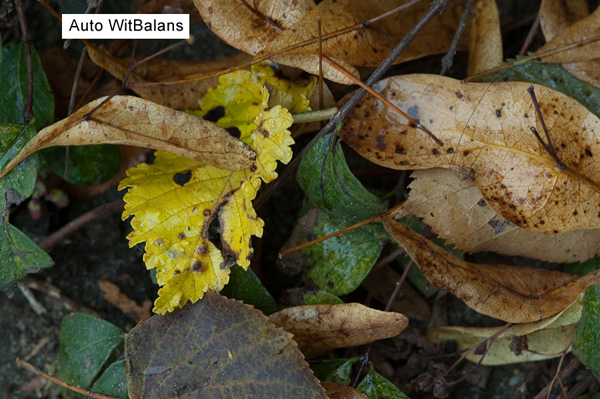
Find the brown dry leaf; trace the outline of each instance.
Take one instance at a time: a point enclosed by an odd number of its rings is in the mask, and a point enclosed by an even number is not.
[[[255,55],[262,50],[278,36],[283,30],[288,29],[315,7],[314,0],[247,0],[243,1],[237,0],[193,0],[207,26],[224,41],[237,48],[247,53]]]
[[[108,281],[103,280],[98,282],[100,288],[104,295],[104,299],[122,311],[126,315],[136,322],[139,322],[148,319],[152,316],[151,309],[152,304],[149,300],[144,302],[143,306],[139,305],[122,292],[118,286]]]
[[[139,6],[142,6],[134,12],[141,14],[190,14],[190,25],[201,20],[198,12],[194,4],[193,0],[151,0]],[[135,2],[131,5],[135,7]]]
[[[502,40],[498,10],[495,0],[477,0],[474,4],[471,10],[471,30],[469,51],[468,72],[468,76],[479,74],[503,64],[503,57]]]
[[[263,57],[306,42],[313,42],[288,51],[284,55],[268,56],[274,61],[296,66],[314,74],[318,73],[319,58],[318,31],[318,20],[320,16],[322,36],[334,35],[322,42],[323,53],[348,69],[349,65],[360,66],[378,66],[398,43],[429,9],[429,2],[420,2],[392,15],[372,23],[368,27],[360,26],[364,22],[379,16],[404,4],[405,0],[365,0],[358,2],[351,0],[324,0],[292,27],[280,34],[256,56]],[[432,20],[428,26],[421,32],[395,62],[399,63],[427,56],[446,52],[449,48],[465,6],[452,1],[443,13]],[[466,40],[462,40],[458,50],[467,50]],[[338,80],[326,75],[328,79],[347,84],[348,79]],[[347,33],[335,34],[342,31]]]
[[[405,215],[415,215],[423,219],[426,224],[432,227],[432,231],[459,249],[470,252],[490,251],[508,255],[521,256],[559,263],[584,261],[593,257],[600,253],[600,229],[578,230],[555,234],[544,234],[536,233],[517,227],[493,211],[486,203],[478,189],[471,180],[462,178],[460,173],[450,169],[436,169],[417,170],[410,176],[414,179],[410,186],[409,197],[395,216],[396,220]]]
[[[352,387],[334,382],[320,382],[321,386],[325,389],[328,399],[368,399],[368,396],[363,393]]]
[[[483,365],[498,365],[532,361],[546,360],[553,357],[561,356],[563,351],[571,345],[574,333],[581,317],[583,302],[583,293],[577,299],[562,312],[554,316],[535,322],[512,326],[507,329],[496,338],[491,345],[482,362]],[[496,333],[500,327],[483,328],[461,327],[441,327],[430,330],[427,335],[428,339],[434,342],[450,340],[457,342],[457,350],[461,351],[476,346]],[[518,354],[519,351],[511,350],[511,344],[515,345],[518,341],[526,343],[527,349]],[[466,358],[473,362],[479,362],[482,357],[471,350]]]
[[[568,167],[561,170],[531,132],[529,127],[535,127],[543,137],[543,130],[527,90],[530,84],[521,82],[495,83],[466,83],[441,76],[416,74],[392,77],[379,82],[373,87],[393,103],[426,126],[444,143],[440,147],[430,138],[372,96],[368,95],[358,104],[339,133],[346,142],[364,157],[382,166],[397,169],[449,168],[459,166],[467,170],[464,178],[472,178],[488,205],[509,221],[528,230],[543,233],[555,233],[579,229],[600,228],[600,163],[596,159],[600,153],[600,120],[579,103],[563,94],[539,85],[533,85],[551,138],[558,156]]]
[[[54,146],[88,145],[93,144],[122,144],[163,150],[226,170],[240,170],[250,167],[255,159],[255,153],[248,145],[233,137],[225,130],[212,123],[197,117],[132,96],[115,96],[104,102],[87,120],[83,118],[106,99],[101,98],[89,103],[65,119],[43,129],[17,153],[0,174],[0,178],[27,157],[38,150]]]
[[[359,303],[350,303],[335,305],[308,305],[291,307],[280,311],[269,316],[270,322],[292,333],[296,342],[306,358],[311,358],[330,350],[337,348],[356,346],[395,336],[401,332],[408,324],[408,320],[403,314],[392,312],[385,312],[369,308]]]
[[[568,27],[535,52],[537,55],[549,50],[562,48],[586,39],[596,38],[600,36],[600,6],[594,12],[585,18],[578,21]],[[597,40],[592,42],[553,54],[554,55],[544,56],[543,61],[555,63],[566,63],[588,61],[598,58],[598,54],[600,54],[600,41]]]
[[[464,301],[466,305],[480,313],[512,323],[526,323],[540,320],[559,313],[572,303],[588,286],[600,283],[600,270],[581,277],[574,275],[541,269],[500,265],[478,265],[459,259],[392,218],[385,218],[382,223],[419,267],[424,276],[435,286],[453,294]]]
[[[431,319],[431,310],[429,306],[422,296],[412,288],[409,284],[406,283],[401,286],[400,291],[395,301],[393,302],[390,310],[402,313],[411,320],[415,320],[427,322]],[[377,300],[385,304],[389,299],[397,287],[396,285],[402,276],[387,265],[380,269],[369,274],[361,285],[372,296]]]
[[[589,10],[587,0],[542,0],[539,13],[540,25],[544,36],[547,42],[551,41],[552,39],[560,34],[569,27],[575,23],[583,19],[589,15]]]
[[[252,58],[245,54],[242,53],[212,61],[202,62],[181,61],[162,59],[152,59],[137,66],[132,72],[129,78],[129,83],[152,82],[166,82],[193,78],[199,76],[216,72],[248,62]],[[174,109],[190,110],[198,109],[198,102],[209,88],[216,87],[218,78],[214,77],[174,86],[139,88],[132,89],[143,98]],[[129,58],[122,59],[115,57],[104,49],[88,44],[88,52],[92,61],[118,79],[123,79],[127,73],[130,62]]]

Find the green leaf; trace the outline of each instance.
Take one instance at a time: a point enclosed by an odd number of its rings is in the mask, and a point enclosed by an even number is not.
[[[325,291],[318,291],[315,293],[308,293],[304,294],[303,298],[306,305],[313,305],[332,304],[332,305],[345,303],[337,296]]]
[[[307,247],[304,251],[310,256],[310,261],[314,266],[308,271],[307,275],[316,284],[318,288],[338,296],[347,294],[355,290],[367,276],[380,255],[383,241],[387,236],[381,224],[372,223]],[[342,222],[329,216],[324,212],[320,212],[317,219],[317,223],[312,232],[315,237],[321,237],[338,231],[347,226]]]
[[[0,179],[0,212],[3,212],[6,206],[19,203],[32,194],[35,187],[35,183],[38,163],[36,157],[31,157]],[[0,171],[16,154],[36,133],[31,124],[27,126],[15,124],[0,124]],[[0,214],[0,221],[2,217]]]
[[[586,367],[592,371],[596,376],[600,376],[600,285],[594,285],[587,288],[583,301],[583,305],[582,316],[574,337],[574,350],[576,355]]]
[[[277,311],[277,306],[275,301],[271,295],[262,284],[260,280],[250,268],[246,271],[236,264],[231,268],[230,281],[223,289],[221,293],[229,298],[234,299],[241,300],[245,303],[253,306],[268,315]]]
[[[0,65],[0,86],[3,90],[3,94],[0,98],[0,123],[23,123],[23,112],[26,107],[28,82],[25,49],[22,42],[10,42],[2,48],[2,57]],[[41,62],[35,48],[31,46],[33,70],[33,111],[35,118],[34,128],[38,130],[52,123],[54,112],[54,99],[50,87],[43,70]]]
[[[317,218],[317,222],[312,231],[314,238],[330,234],[387,210],[387,204],[368,191],[348,169],[341,146],[335,146],[335,134],[329,134],[320,139],[304,156],[298,170],[297,177],[299,183],[312,202],[320,211]],[[372,223],[309,247],[305,251],[310,257],[310,262],[314,265],[307,274],[316,284],[320,290],[324,290],[336,295],[344,295],[356,289],[365,278],[380,255],[383,241],[388,236],[381,225]]]
[[[202,300],[184,307],[164,316],[156,315],[137,325],[126,337],[126,360],[128,367],[128,384],[130,399],[177,398],[192,398],[230,399],[256,397],[261,398],[282,398],[295,399],[327,398],[325,393],[308,367],[290,334],[272,325],[261,312],[240,302],[228,299],[213,291],[208,291]]]
[[[335,145],[335,137],[333,133],[321,138],[304,156],[298,168],[297,179],[301,187],[315,205],[329,214],[332,218],[353,224],[369,218],[387,209],[387,204],[366,189],[351,172],[347,166],[341,145]]]
[[[67,176],[66,181],[75,185],[82,186],[87,186],[100,184],[108,180],[118,172],[120,167],[121,157],[117,147],[113,145],[93,145],[91,146],[74,146],[69,148],[69,162],[67,168]],[[43,153],[50,168],[54,173],[60,177],[65,176],[66,151],[66,147],[55,147],[45,150]]]
[[[528,62],[523,64],[508,68],[499,72],[480,77],[477,81],[484,82],[523,81],[542,85],[561,92],[576,100],[597,116],[600,117],[600,89],[571,75],[562,65],[549,63]]]
[[[326,382],[334,382],[345,385],[350,385],[350,378],[352,367],[360,358],[356,357],[355,358],[345,359],[333,359],[320,361],[310,365],[316,377],[321,381]]]
[[[600,257],[595,257],[582,262],[578,262],[566,264],[564,266],[565,271],[569,273],[576,274],[580,276],[587,274],[596,270],[600,267]]]
[[[96,381],[93,385],[91,389],[92,392],[101,394],[115,398],[124,399],[128,399],[126,372],[126,367],[124,359],[113,362],[108,367]]]
[[[11,287],[26,274],[35,272],[42,268],[48,267],[53,265],[53,261],[47,253],[41,249],[28,237],[8,222],[8,218],[4,218],[4,220],[0,226],[0,265],[0,290],[4,290]]]
[[[84,313],[73,313],[63,317],[59,339],[60,344],[59,373],[59,379],[88,390],[105,367],[111,357],[118,348],[123,345],[124,333],[117,327],[106,321]]]
[[[375,371],[371,363],[371,367],[369,372],[359,384],[356,388],[372,399],[408,399],[409,397],[400,391],[395,385]]]

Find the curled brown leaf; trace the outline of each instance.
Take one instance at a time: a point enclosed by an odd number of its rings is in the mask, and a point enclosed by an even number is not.
[[[466,305],[480,313],[512,323],[526,323],[540,320],[554,315],[566,309],[588,286],[600,283],[600,270],[581,277],[574,275],[541,269],[500,265],[479,265],[459,259],[392,218],[388,217],[383,220],[383,225],[405,250],[418,266],[425,277],[435,286],[451,293],[464,301]]]

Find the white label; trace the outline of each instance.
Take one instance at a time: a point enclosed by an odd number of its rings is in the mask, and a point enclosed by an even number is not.
[[[189,39],[189,14],[63,14],[62,39]]]

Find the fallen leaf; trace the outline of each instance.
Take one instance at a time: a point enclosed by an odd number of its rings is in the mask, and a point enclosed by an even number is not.
[[[551,41],[552,39],[560,34],[573,24],[583,19],[589,15],[588,3],[584,0],[571,0],[567,1],[559,0],[542,0],[539,13],[540,25],[544,36],[547,42]]]
[[[311,358],[333,349],[338,348],[356,346],[395,336],[401,332],[408,324],[408,320],[403,314],[392,312],[385,312],[369,308],[359,303],[351,303],[335,305],[311,305],[297,306],[284,309],[269,316],[270,322],[292,333],[296,342],[306,358]]]
[[[368,399],[369,397],[360,391],[347,385],[340,384],[335,382],[321,382],[321,385],[325,390],[329,399]]]
[[[418,266],[427,279],[435,286],[453,294],[462,300],[466,305],[480,313],[511,323],[526,323],[540,320],[559,313],[572,303],[588,286],[600,283],[600,270],[593,272],[582,277],[565,273],[534,268],[499,265],[478,265],[457,258],[392,218],[385,218],[382,223]]]
[[[499,66],[503,64],[502,40],[498,10],[495,0],[478,0],[473,5],[471,9],[471,28],[469,52],[468,71],[467,76],[478,74]]]
[[[535,127],[543,136],[543,130],[527,91],[529,84],[516,82],[491,84],[467,83],[435,75],[406,75],[385,79],[375,84],[375,89],[432,131],[443,142],[440,146],[374,97],[368,96],[359,103],[339,133],[346,142],[364,157],[382,166],[397,169],[449,168],[459,166],[466,170],[466,178],[472,178],[488,205],[510,222],[534,232],[551,233],[600,227],[600,186],[596,181],[600,172],[600,164],[594,160],[600,152],[600,120],[579,103],[560,93],[542,86],[533,86],[558,157],[568,167],[561,170],[528,128]]]
[[[133,96],[115,96],[103,103],[106,98],[101,98],[89,103],[68,117],[39,131],[31,140],[27,142],[13,158],[7,158],[8,151],[0,160],[1,177],[34,152],[44,148],[66,145],[115,144],[123,144],[164,150],[221,168],[231,170],[239,170],[251,166],[255,159],[255,154],[246,144],[232,137],[228,132],[212,123],[190,115]],[[98,106],[100,107],[88,118],[84,117]]]
[[[199,62],[159,59],[154,58],[139,65],[129,75],[128,83],[159,82],[165,82],[188,79],[216,72],[248,62],[251,58],[245,54],[241,53],[235,55],[211,61]],[[145,99],[174,109],[185,110],[197,109],[199,99],[206,93],[208,89],[217,86],[217,77],[199,80],[188,83],[182,83],[175,86],[154,87],[144,88],[135,86],[132,90]],[[88,43],[87,47],[91,60],[121,81],[126,76],[131,61],[130,57],[122,59],[114,56],[104,49]]]
[[[129,396],[133,399],[170,398],[182,398],[187,397],[216,399],[237,397],[286,398],[326,398],[325,393],[308,367],[290,334],[272,325],[261,312],[239,302],[226,298],[210,290],[201,301],[165,316],[156,315],[138,325],[127,334],[125,348]]]
[[[200,104],[199,115],[218,114],[217,125],[228,128],[256,151],[256,160],[249,168],[234,172],[159,151],[153,165],[143,164],[128,171],[128,178],[121,182],[119,189],[130,187],[125,197],[126,207],[122,217],[135,216],[131,221],[134,231],[128,236],[130,247],[146,241],[146,251],[144,258],[147,268],[157,268],[157,281],[161,287],[153,311],[164,314],[190,301],[195,302],[209,289],[220,291],[229,280],[230,266],[236,263],[247,270],[253,251],[251,243],[252,236],[261,237],[264,223],[257,215],[251,204],[262,182],[269,183],[277,177],[276,169],[278,160],[287,164],[293,155],[289,145],[294,143],[288,130],[292,123],[292,115],[280,106],[268,108],[269,91],[251,71],[237,71],[220,77],[220,86],[206,94]],[[293,94],[300,105],[303,101],[303,92],[299,90]],[[269,78],[273,85],[279,84]]]
[[[98,282],[100,289],[104,295],[104,299],[116,307],[133,320],[137,322],[145,320],[151,317],[149,301],[142,306],[138,305],[135,301],[131,300],[127,295],[122,292],[118,286],[108,281],[103,280]]]
[[[282,1],[270,0],[238,1],[240,0],[208,0],[193,0],[207,26],[218,36],[227,43],[247,53],[255,55],[261,50],[284,30],[289,28],[296,23],[310,11],[315,5],[314,0],[286,0]]]
[[[600,54],[600,42],[596,40],[581,46],[569,46],[575,43],[590,38],[598,37],[600,33],[600,6],[593,13],[576,22],[564,29],[564,25],[560,25],[563,29],[558,35],[554,37],[543,46],[536,51],[536,55],[550,50],[568,47],[565,50],[543,57],[543,62],[562,63],[566,63],[588,61],[598,58],[598,54]]]
[[[404,0],[369,0],[358,2],[350,0],[325,0],[304,15],[300,21],[278,35],[257,55],[266,56],[305,42],[313,42],[285,52],[285,56],[302,55],[302,64],[294,65],[308,71],[305,66],[309,64],[318,68],[318,44],[317,37],[319,17],[324,39],[322,43],[323,54],[351,65],[376,67],[384,60],[394,47],[399,42],[430,8],[429,2],[421,2],[364,26],[364,22],[380,16],[406,3]],[[464,8],[464,4],[450,3],[442,13],[431,21],[406,49],[395,62],[398,63],[448,51]],[[459,48],[466,50],[465,39]],[[269,57],[276,62],[279,56]]]
[[[484,365],[498,365],[545,360],[562,355],[565,350],[570,346],[582,313],[583,293],[577,299],[564,310],[557,315],[535,322],[512,326],[500,334],[490,345],[488,340],[488,350],[480,364]],[[458,352],[476,346],[495,335],[501,327],[476,328],[472,327],[440,327],[430,330],[427,334],[427,338],[434,342],[451,340],[456,342]],[[519,337],[526,344],[526,348],[511,349],[511,345]],[[471,350],[466,357],[470,361],[479,362],[482,356]]]
[[[422,218],[425,223],[432,227],[432,231],[450,244],[468,252],[490,251],[513,256],[521,256],[559,263],[579,262],[595,257],[600,251],[600,229],[576,230],[555,234],[546,234],[536,233],[520,228],[509,222],[490,208],[482,197],[480,192],[471,180],[462,178],[460,174],[451,169],[436,169],[416,170],[411,176],[414,179],[410,185],[409,197],[395,215],[395,219],[411,214]]]
[[[391,399],[410,399],[391,382],[376,371],[374,370],[373,363],[370,363],[370,370],[356,388],[361,391],[371,398],[384,399],[382,398]]]

